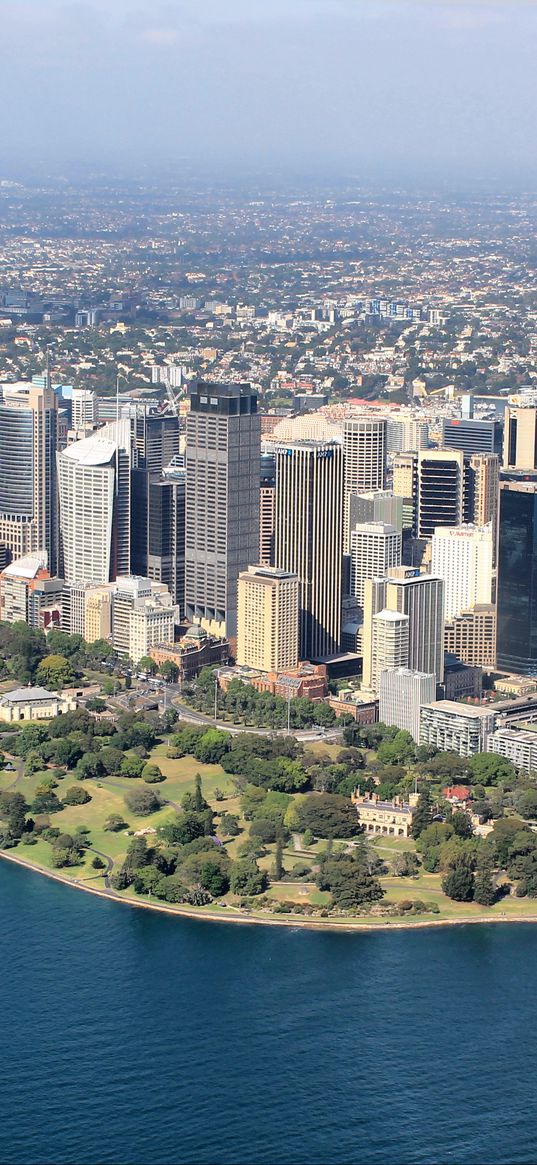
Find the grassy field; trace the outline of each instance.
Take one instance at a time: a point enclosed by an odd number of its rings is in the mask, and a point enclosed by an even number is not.
[[[88,850],[80,866],[60,870],[62,878],[94,886],[103,886],[103,872],[94,870],[91,865],[95,850],[112,858],[116,867],[122,863],[132,834],[140,830],[155,830],[174,814],[174,806],[169,804],[150,816],[137,818],[127,809],[124,798],[127,791],[137,787],[148,787],[140,780],[114,776],[100,781],[85,781],[82,786],[91,795],[91,801],[84,806],[67,806],[59,813],[50,815],[50,824],[67,833],[74,833],[77,827],[84,826],[89,832],[87,838],[94,852]],[[537,916],[536,900],[506,897],[487,910],[475,903],[455,903],[444,895],[441,888],[441,875],[422,872],[416,878],[399,878],[389,874],[381,878],[385,894],[384,905],[414,899],[439,906],[439,913],[408,916],[408,923],[428,920],[449,921],[478,919],[483,917],[512,919]],[[193,790],[197,773],[201,774],[203,791],[216,814],[216,829],[222,812],[240,815],[240,801],[230,776],[218,765],[204,765],[190,757],[171,759],[166,756],[167,745],[163,743],[154,748],[150,759],[160,766],[167,780],[153,787],[167,801],[179,804],[184,793]],[[296,863],[312,865],[311,881],[296,883],[282,882],[271,884],[266,894],[275,901],[305,903],[324,907],[330,904],[330,895],[315,886],[315,868],[320,850],[325,849],[326,841],[317,841],[306,851],[297,850],[292,839],[284,849],[283,858],[284,869],[289,873]],[[18,772],[0,771],[0,791],[11,788],[21,792],[29,803],[33,801],[37,787],[50,772],[45,770],[30,776],[18,777]],[[22,841],[14,853],[22,859],[46,869],[52,869],[50,844],[39,838],[35,845]],[[389,865],[395,854],[416,849],[413,840],[384,837],[371,839],[376,853]],[[239,837],[224,840],[230,856],[236,858],[241,844],[248,836],[249,824],[242,820]],[[112,814],[122,815],[129,828],[116,833],[104,830],[104,821]],[[272,875],[275,845],[270,845],[258,865]],[[58,783],[55,793],[60,799],[67,788],[76,784],[74,774],[68,772]],[[224,918],[227,909],[235,909],[238,901],[230,893],[224,897],[228,905],[220,909],[216,903],[205,909],[220,911]],[[352,919],[376,926],[398,922],[366,915]],[[313,751],[324,752],[337,747],[320,744]],[[335,841],[334,850],[345,848],[347,843]],[[223,793],[223,801],[214,799],[217,788]]]

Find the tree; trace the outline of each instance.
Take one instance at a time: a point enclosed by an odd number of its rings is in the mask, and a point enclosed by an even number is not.
[[[30,723],[24,726],[19,735],[17,743],[17,755],[25,757],[48,739],[48,733],[46,728],[42,725]]]
[[[493,831],[489,836],[493,844],[495,857],[497,865],[501,868],[506,868],[509,858],[510,850],[515,838],[521,833],[529,834],[531,840],[532,834],[528,826],[524,823],[520,817],[507,817],[496,820],[494,824]]]
[[[339,856],[333,855],[322,864],[320,872],[317,877],[317,884],[320,889],[326,889],[330,890],[335,904],[343,909],[354,909],[362,905],[380,900],[385,895],[380,882],[369,871],[366,864],[360,857],[343,855]]]
[[[473,836],[473,827],[469,815],[464,811],[460,810],[453,813],[451,820],[452,826],[456,835],[462,838],[469,838]]]
[[[158,793],[152,789],[148,788],[130,789],[125,795],[125,803],[128,809],[137,816],[147,816],[155,812],[161,807],[162,803],[161,799]]]
[[[49,655],[42,659],[37,669],[36,676],[37,682],[46,688],[55,691],[71,685],[75,682],[75,674],[68,659],[64,655]]]
[[[152,657],[145,655],[138,662],[138,668],[140,672],[143,672],[151,676],[155,675],[158,669],[158,666],[156,662]]]
[[[91,795],[84,789],[79,786],[73,786],[65,790],[62,800],[64,805],[72,806],[77,805],[81,805],[91,802]]]
[[[106,819],[104,823],[104,831],[118,832],[129,827],[120,814],[111,814]]]
[[[85,753],[78,761],[75,768],[75,773],[77,780],[98,779],[104,775],[105,770],[98,753]]]
[[[309,848],[314,842],[314,835],[312,831],[308,827],[304,832],[302,840],[304,848]]]
[[[474,889],[474,900],[481,905],[488,906],[493,905],[497,897],[497,893],[493,877],[493,864],[490,854],[482,854],[479,860],[475,874]]]
[[[97,870],[101,870],[106,868],[106,864],[98,854],[92,860],[91,864],[93,868]]]
[[[446,874],[442,882],[442,891],[450,898],[456,901],[467,902],[472,900],[474,895],[474,878],[471,870],[466,863],[460,861],[451,868]]]
[[[111,745],[105,745],[99,753],[99,758],[107,775],[112,775],[119,774],[121,770],[121,765],[124,755],[121,750]]]
[[[242,859],[233,864],[230,882],[231,889],[234,894],[242,896],[254,896],[263,892],[268,887],[268,878],[266,872],[259,869],[256,861],[251,859]]]
[[[165,779],[158,765],[152,763],[148,763],[143,767],[142,774],[142,778],[146,783],[151,784],[160,783],[164,781]]]
[[[178,680],[180,672],[178,665],[171,660],[166,660],[159,666],[159,673],[166,682],[176,684]]]
[[[172,845],[185,845],[194,840],[207,835],[208,823],[206,812],[198,814],[191,812],[176,814],[172,820],[165,823],[159,830],[160,836]]]
[[[505,758],[492,753],[479,753],[470,758],[468,765],[473,783],[488,786],[505,782],[512,783],[516,780],[516,771],[512,763]]]
[[[16,792],[5,791],[0,794],[0,818],[7,820],[8,835],[12,838],[17,838],[21,836],[25,829],[26,823],[26,817],[29,807],[23,795]]]
[[[336,794],[308,794],[296,805],[297,817],[297,828],[302,832],[309,828],[315,835],[324,838],[350,838],[359,834],[362,830],[355,807],[350,801]]]
[[[143,760],[135,754],[130,754],[123,757],[120,766],[120,775],[129,778],[136,778],[141,777],[145,766]]]
[[[218,764],[229,748],[230,734],[214,728],[210,728],[195,743],[193,749],[193,754],[197,760],[205,764]]]
[[[412,819],[412,835],[414,839],[419,838],[422,832],[431,824],[432,818],[432,813],[430,791],[427,786],[419,797]]]
[[[204,863],[200,872],[200,883],[201,887],[209,892],[214,897],[219,897],[226,893],[229,889],[230,882],[227,873],[220,868],[216,863],[208,861]]]
[[[241,831],[238,816],[227,812],[223,812],[220,817],[220,831],[224,837],[234,837],[239,835]]]
[[[32,813],[47,814],[59,812],[64,808],[63,804],[53,792],[49,792],[37,793],[31,806]]]
[[[405,851],[402,853],[396,854],[392,862],[392,871],[395,876],[406,877],[414,877],[418,874],[419,868],[419,861],[416,855],[410,851]]]
[[[270,844],[276,841],[278,834],[278,825],[271,819],[261,818],[255,818],[250,827],[250,836],[258,838],[265,844]]]
[[[410,733],[404,729],[397,732],[392,741],[385,741],[380,744],[378,750],[378,759],[383,763],[391,764],[406,763],[414,757],[415,751],[415,746],[414,741]]]

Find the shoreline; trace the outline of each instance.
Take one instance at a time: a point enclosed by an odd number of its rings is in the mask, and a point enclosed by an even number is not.
[[[0,858],[67,886],[113,902],[178,917],[185,917],[193,920],[231,924],[287,927],[321,931],[325,930],[361,933],[383,931],[424,929],[451,926],[492,924],[501,923],[537,923],[537,914],[516,916],[497,915],[493,916],[481,915],[473,918],[431,919],[413,922],[401,919],[388,919],[371,921],[333,920],[320,921],[298,916],[278,918],[231,914],[227,915],[205,911],[201,908],[174,906],[124,897],[112,890],[95,888],[38,865],[28,860],[0,850]]]

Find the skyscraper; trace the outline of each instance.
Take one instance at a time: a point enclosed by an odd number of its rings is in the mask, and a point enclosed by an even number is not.
[[[444,448],[462,450],[465,454],[470,455],[482,453],[487,454],[501,454],[502,440],[502,425],[496,421],[452,418],[442,420],[442,444]]]
[[[464,521],[464,455],[462,451],[454,450],[429,450],[418,454],[417,509],[417,532],[419,538],[431,538],[437,526],[458,526]]]
[[[167,585],[183,616],[185,605],[185,514],[186,470],[179,468],[161,474],[142,469],[134,470],[132,474],[131,553],[131,569],[132,573]]]
[[[17,559],[39,550],[47,550],[50,574],[56,574],[58,562],[57,529],[57,488],[56,465],[58,412],[56,395],[50,387],[41,387],[26,383],[3,385],[0,407],[0,544],[6,547],[11,557]]]
[[[405,667],[401,667],[391,670],[384,670],[380,672],[378,688],[379,692],[379,720],[388,725],[394,725],[403,730],[410,732],[414,740],[419,743],[420,737],[420,714],[421,706],[436,700],[436,677],[432,674],[413,671]]]
[[[246,572],[240,572],[238,583],[238,618],[237,663],[267,672],[276,672],[296,668],[298,663],[299,584],[297,576],[273,567],[250,566]]]
[[[387,433],[387,422],[383,419],[373,419],[365,417],[358,417],[345,420],[343,430],[344,476],[343,547],[346,554],[349,549],[350,530],[349,525],[349,496],[353,493],[382,490],[385,484]]]
[[[392,670],[402,667],[407,667],[409,650],[409,620],[408,616],[397,611],[386,608],[374,615],[372,622],[372,649],[371,653],[372,663],[370,685],[373,691],[378,691],[380,678],[384,670]]]
[[[476,454],[466,458],[465,486],[468,497],[468,510],[471,515],[471,521],[478,526],[483,526],[491,523],[494,535],[496,534],[499,488],[499,458],[497,454]]]
[[[472,608],[477,604],[490,604],[492,600],[493,540],[492,526],[482,527],[463,525],[459,527],[437,527],[432,540],[432,574],[444,580],[445,618],[450,619]]]
[[[260,564],[268,566],[274,564],[275,518],[276,476],[276,461],[274,452],[264,448],[261,457],[260,497],[260,547],[259,558]]]
[[[351,593],[355,596],[360,607],[363,607],[365,581],[369,578],[384,577],[390,574],[391,568],[401,565],[402,540],[401,535],[392,525],[379,522],[370,522],[355,525],[350,532],[351,579]]]
[[[498,555],[497,646],[497,666],[510,672],[537,676],[537,481],[525,481],[523,475],[510,474],[500,485],[500,499]]]
[[[313,442],[303,441],[276,447],[276,531],[275,562],[279,568],[298,575],[300,587],[300,654],[302,659],[318,659],[336,654],[340,651],[341,628],[342,526],[342,498],[343,480],[342,447],[339,442]]]
[[[381,669],[375,656],[375,641],[373,633],[373,623],[376,613],[386,609],[408,616],[408,652],[406,660],[401,659],[397,665],[434,675],[439,683],[444,678],[444,645],[443,580],[427,575],[420,575],[410,568],[400,567],[393,570],[390,577],[365,581],[363,638],[363,679],[365,687],[375,690],[375,677],[379,676]]]
[[[130,572],[130,513],[131,491],[129,422],[105,425],[92,436],[72,444],[57,455],[60,513],[60,549],[63,576],[67,583],[106,583]]]
[[[259,558],[260,421],[257,411],[257,396],[248,385],[198,383],[190,395],[191,410],[187,416],[186,441],[186,525],[185,584],[187,617],[202,624],[211,633],[234,640],[237,633],[237,587],[239,574]]]
[[[510,405],[505,411],[503,454],[503,469],[510,470],[532,472],[537,470],[537,407],[533,405],[524,407]]]

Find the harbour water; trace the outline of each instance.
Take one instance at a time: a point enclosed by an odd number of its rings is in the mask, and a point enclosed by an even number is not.
[[[339,934],[202,923],[120,907],[0,862],[1,1025],[0,1160],[7,1165],[206,1165],[347,1165],[445,1165],[513,1165],[537,1161],[537,926],[508,924],[385,933]]]

